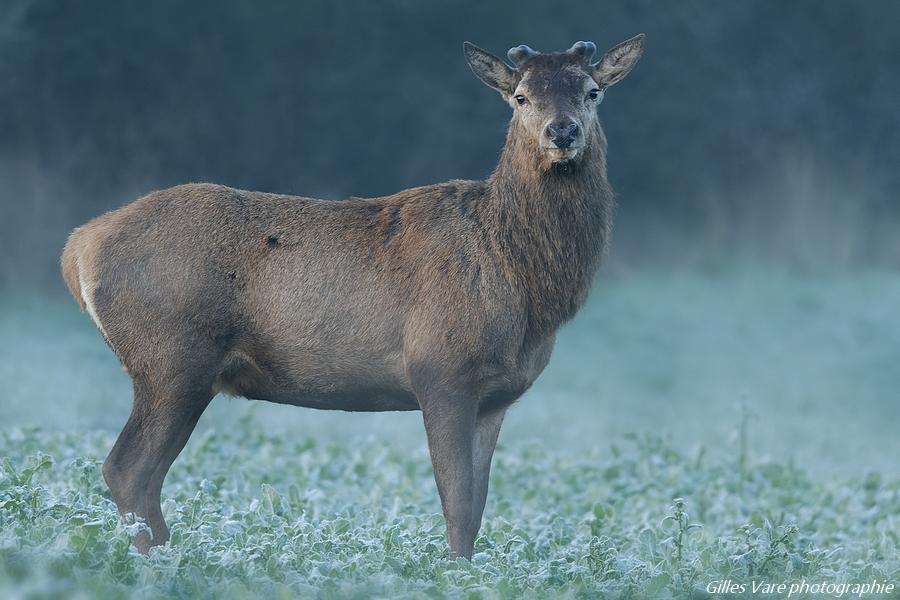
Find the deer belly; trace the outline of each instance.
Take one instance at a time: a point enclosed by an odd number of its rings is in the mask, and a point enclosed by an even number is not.
[[[398,389],[370,388],[361,387],[357,388],[326,390],[302,388],[281,390],[263,399],[274,402],[324,410],[337,410],[357,412],[404,411],[419,410],[419,405],[414,395],[410,392]]]
[[[378,360],[374,357],[344,356],[343,360],[324,352],[314,355],[311,350],[283,357],[279,360],[273,360],[258,353],[235,351],[230,354],[216,382],[216,391],[247,398],[328,410],[363,411],[394,411],[415,410],[419,407],[415,397],[399,377],[393,375],[392,361],[387,356]]]

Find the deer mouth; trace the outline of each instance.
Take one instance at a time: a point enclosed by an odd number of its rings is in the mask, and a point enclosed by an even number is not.
[[[578,154],[581,148],[571,147],[566,148],[550,147],[546,149],[553,163],[564,162],[574,159]]]

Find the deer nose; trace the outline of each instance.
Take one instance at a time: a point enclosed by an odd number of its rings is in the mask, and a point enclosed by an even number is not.
[[[545,133],[549,140],[558,148],[564,149],[569,147],[579,135],[579,126],[575,121],[569,118],[566,118],[551,122],[547,125]]]

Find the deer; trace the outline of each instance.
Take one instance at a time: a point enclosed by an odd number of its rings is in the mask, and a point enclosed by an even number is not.
[[[61,273],[74,299],[89,316],[133,382],[131,414],[102,466],[102,473],[121,518],[138,518],[147,525],[131,541],[140,554],[167,542],[169,533],[160,505],[163,481],[209,403],[218,394],[319,409],[351,411],[421,411],[451,559],[471,558],[487,498],[491,462],[506,410],[527,391],[549,362],[557,331],[583,305],[609,245],[615,200],[606,172],[607,141],[596,110],[608,88],[625,78],[642,55],[645,37],[642,33],[613,47],[594,63],[595,43],[578,42],[564,52],[541,53],[523,44],[507,51],[508,62],[466,41],[463,57],[477,78],[502,96],[512,110],[506,140],[495,169],[485,181],[458,180],[408,189],[385,197],[324,200],[195,183],[155,191],[72,231],[61,255]]]

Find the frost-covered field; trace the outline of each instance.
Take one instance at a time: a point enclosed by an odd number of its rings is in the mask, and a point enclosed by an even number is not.
[[[219,398],[211,406],[165,484],[165,507],[174,543],[144,558],[128,553],[128,526],[120,526],[98,469],[129,409],[129,381],[89,321],[66,299],[2,298],[0,372],[5,388],[0,411],[0,597],[399,597],[652,597],[704,595],[707,584],[717,580],[787,582],[900,582],[900,350],[900,275],[891,271],[805,275],[745,266],[722,274],[670,273],[606,274],[583,313],[561,333],[557,353],[544,377],[509,414],[496,456],[485,524],[472,563],[445,561],[442,523],[418,414],[347,415]]]
[[[897,582],[900,577],[900,481],[871,474],[850,479],[820,481],[786,464],[770,463],[741,467],[740,456],[687,455],[652,438],[621,438],[613,448],[568,458],[538,443],[504,443],[497,458],[487,519],[471,563],[446,561],[442,523],[425,451],[404,452],[374,437],[349,444],[322,442],[307,436],[270,435],[247,420],[230,432],[207,432],[194,441],[171,473],[163,508],[172,527],[172,544],[144,558],[129,553],[128,527],[117,525],[115,510],[100,479],[98,460],[113,439],[107,434],[21,432],[0,437],[5,455],[0,482],[0,592],[4,596],[71,597],[74,589],[99,598],[160,597],[435,597],[652,597],[701,595],[716,580],[792,582]]]

